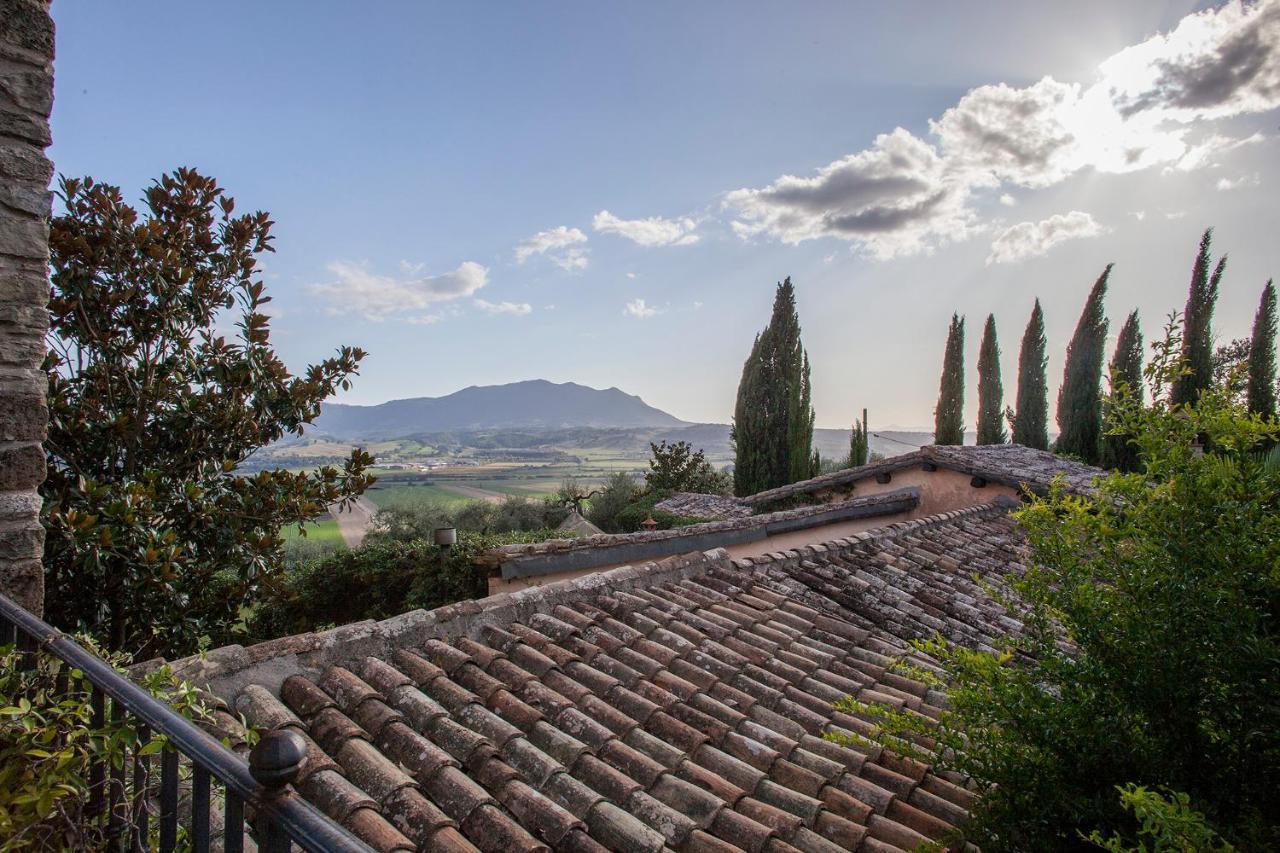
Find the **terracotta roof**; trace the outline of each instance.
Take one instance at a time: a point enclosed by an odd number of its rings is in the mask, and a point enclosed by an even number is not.
[[[755,513],[753,508],[732,497],[698,493],[680,492],[655,504],[655,509],[682,516],[714,520],[746,517]]]
[[[312,751],[298,789],[308,798],[380,850],[641,851],[812,853],[909,850],[961,823],[973,799],[963,780],[876,747],[846,748],[822,739],[826,732],[867,733],[870,723],[831,708],[845,694],[934,716],[945,697],[889,667],[900,656],[928,669],[933,663],[910,650],[905,641],[936,633],[980,647],[1019,627],[972,576],[999,588],[1025,557],[1021,533],[1004,502],[880,528],[822,545],[745,560],[731,560],[722,549],[618,569],[439,609],[241,648],[229,647],[174,665],[179,675],[211,686],[258,728],[291,727],[308,738]]]
[[[1081,493],[1092,492],[1094,478],[1106,475],[1107,471],[1056,454],[1015,444],[976,446],[934,445],[915,451],[768,490],[738,500],[744,504],[755,507],[798,496],[852,483],[878,475],[926,463],[976,476],[995,482],[1041,494],[1046,493],[1055,476],[1062,475],[1069,490]]]

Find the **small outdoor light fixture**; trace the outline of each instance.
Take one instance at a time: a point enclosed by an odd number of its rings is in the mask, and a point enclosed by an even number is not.
[[[448,549],[453,547],[457,541],[457,532],[455,527],[443,527],[434,529],[434,543],[441,548]]]
[[[641,523],[641,527],[646,531],[655,531],[658,526],[658,522],[649,514]]]

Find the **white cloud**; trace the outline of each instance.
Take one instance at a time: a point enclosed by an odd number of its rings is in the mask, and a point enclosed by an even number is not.
[[[1186,16],[1173,29],[1118,52],[1100,64],[1095,81],[1065,84],[1048,76],[1024,88],[1001,83],[974,88],[929,125],[933,143],[899,128],[876,138],[870,147],[836,160],[806,177],[783,175],[765,187],[736,189],[725,196],[724,207],[733,213],[732,229],[743,239],[762,235],[790,243],[827,236],[847,240],[880,259],[925,251],[980,231],[971,202],[975,188],[1048,187],[1085,170],[1119,174],[1159,166],[1186,171],[1215,164],[1214,157],[1263,137],[1232,139],[1213,132],[1207,122],[1280,108],[1280,0],[1261,0],[1247,5],[1238,1]],[[1001,194],[1002,205],[1014,201],[1009,193]]]
[[[723,205],[735,211],[734,232],[745,238],[765,234],[791,244],[828,235],[857,242],[878,258],[886,258],[927,249],[934,244],[967,236],[974,215],[965,207],[970,187],[950,174],[935,148],[901,128],[878,137],[871,148],[830,163],[811,177],[784,175],[762,189],[739,189],[726,195]]]
[[[638,298],[625,304],[624,314],[638,319],[648,319],[660,313],[658,309],[647,305],[644,299]]]
[[[634,272],[627,272],[626,277],[633,280],[637,278],[637,274]]]
[[[1066,214],[1056,214],[1039,222],[1022,222],[1005,229],[993,241],[987,263],[1009,263],[1045,254],[1052,247],[1065,241],[1098,236],[1103,230],[1090,214],[1079,211],[1072,211]]]
[[[516,246],[515,255],[517,264],[522,264],[535,255],[546,255],[554,264],[568,271],[576,271],[584,269],[588,266],[588,250],[579,245],[587,242],[588,238],[581,230],[561,225],[555,228],[540,232],[522,241]]]
[[[689,245],[699,241],[700,236],[694,233],[698,223],[691,218],[667,219],[657,217],[629,220],[624,220],[605,210],[601,210],[594,216],[592,226],[597,233],[617,234],[645,247],[676,245]]]
[[[1217,190],[1222,191],[1229,191],[1249,186],[1256,186],[1260,184],[1260,176],[1256,175],[1242,176],[1236,179],[1220,178],[1215,185]]]
[[[506,301],[495,303],[482,299],[475,299],[472,304],[485,313],[494,314],[507,314],[520,316],[530,314],[533,309],[529,303],[517,303]]]
[[[1146,215],[1146,211],[1142,210],[1130,212],[1131,214],[1136,220],[1141,221],[1145,220]]]
[[[1016,199],[1010,193],[1005,193],[1000,196],[999,201],[1002,205],[1011,207],[1016,205],[1017,203]]]
[[[308,291],[329,303],[329,314],[355,313],[367,320],[382,321],[395,316],[404,316],[411,322],[438,322],[439,314],[410,315],[437,303],[470,296],[487,284],[489,270],[476,262],[468,261],[462,263],[453,271],[434,276],[420,274],[423,267],[401,264],[406,274],[399,278],[372,273],[366,266],[342,261],[334,261],[326,268],[335,276],[335,280],[308,285]]]

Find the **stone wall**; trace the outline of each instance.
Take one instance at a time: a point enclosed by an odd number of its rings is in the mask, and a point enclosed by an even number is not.
[[[0,0],[0,591],[39,614],[43,602],[42,530],[39,520],[40,499],[36,490],[46,474],[41,442],[47,429],[46,384],[41,367],[47,322],[49,186],[53,168],[43,151],[51,142],[48,122],[53,98],[54,33],[48,3],[41,0]]]

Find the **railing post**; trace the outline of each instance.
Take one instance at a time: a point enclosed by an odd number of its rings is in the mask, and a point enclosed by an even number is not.
[[[250,772],[254,779],[264,786],[272,797],[283,795],[287,785],[296,779],[307,756],[307,746],[305,740],[296,732],[286,729],[278,729],[263,733],[259,741],[250,751],[248,763]],[[291,846],[290,839],[271,821],[259,821],[260,849],[265,853],[288,853]]]

